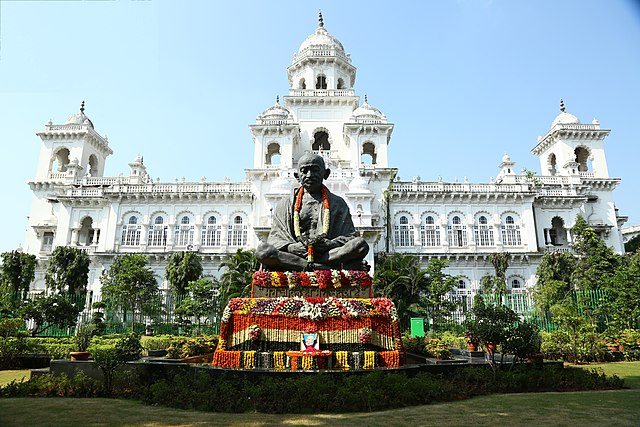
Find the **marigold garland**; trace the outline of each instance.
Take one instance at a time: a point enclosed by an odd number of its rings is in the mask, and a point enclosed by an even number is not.
[[[246,369],[255,369],[255,359],[256,351],[246,351],[244,352],[243,353],[243,368]]]
[[[241,351],[229,351],[219,350],[214,353],[214,357],[212,363],[212,367],[229,368],[238,368],[240,365],[240,359]]]
[[[336,353],[335,351],[336,361],[336,368],[338,369],[345,370],[349,370],[348,356],[348,352],[346,351],[337,351]]]
[[[285,369],[285,360],[284,358],[285,352],[281,351],[277,351],[273,353],[274,366],[275,370],[276,370],[280,371]]]
[[[297,241],[305,243],[307,246],[307,262],[312,263],[314,260],[314,252],[313,241],[303,242],[300,226],[300,213],[304,191],[304,187],[300,187],[297,194],[293,213],[294,233]],[[316,237],[318,238],[324,238],[329,234],[330,216],[329,195],[327,187],[322,184],[322,196],[323,208],[321,216],[322,216],[322,233]]]
[[[364,354],[365,361],[363,367],[363,369],[374,369],[375,365],[375,352],[373,351],[365,351]]]
[[[302,369],[305,370],[311,370],[313,367],[313,357],[311,356],[303,356],[301,357],[302,361]]]

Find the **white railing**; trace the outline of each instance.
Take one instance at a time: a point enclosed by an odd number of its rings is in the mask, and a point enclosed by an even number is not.
[[[431,182],[425,183],[392,183],[392,191],[399,192],[434,192],[457,193],[508,193],[529,192],[528,186],[523,184],[482,184],[460,183],[435,183]]]
[[[292,96],[332,96],[339,97],[354,96],[354,90],[350,89],[346,90],[342,89],[331,90],[323,89],[290,89],[289,93],[291,97]]]
[[[593,172],[579,172],[580,179],[581,178],[586,178],[588,179],[595,178],[595,173]]]

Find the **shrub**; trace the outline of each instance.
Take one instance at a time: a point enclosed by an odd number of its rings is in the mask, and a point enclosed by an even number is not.
[[[148,337],[144,337],[142,341],[142,348],[148,351],[151,350],[166,350],[170,346],[172,337],[169,335],[157,335],[159,336]]]
[[[4,338],[11,337],[18,337],[20,329],[25,326],[24,320],[20,318],[5,318],[0,320],[0,337]]]
[[[450,359],[454,356],[446,341],[440,338],[434,337],[429,339],[428,339],[425,345],[425,352],[439,360]]]
[[[402,339],[405,350],[410,353],[424,354],[425,338],[423,337],[412,337],[405,335]]]
[[[167,358],[181,359],[187,357],[206,354],[214,352],[218,342],[218,336],[215,335],[211,336],[189,337],[171,337],[170,344],[167,349],[168,353]]]

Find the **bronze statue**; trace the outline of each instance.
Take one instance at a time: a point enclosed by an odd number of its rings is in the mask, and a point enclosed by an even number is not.
[[[298,163],[298,171],[295,175],[301,184],[300,188],[296,189],[292,199],[286,198],[280,201],[274,210],[271,230],[266,243],[261,241],[256,251],[256,257],[263,265],[273,270],[304,271],[322,269],[367,269],[363,261],[369,250],[369,246],[362,237],[357,237],[347,203],[340,197],[329,192],[322,182],[330,176],[330,170],[326,168],[323,158],[316,154],[303,154]]]

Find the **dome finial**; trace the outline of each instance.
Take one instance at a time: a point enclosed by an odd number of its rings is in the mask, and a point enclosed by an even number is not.
[[[364,96],[364,103],[368,103],[368,98],[366,93]]]
[[[85,107],[85,102],[84,99],[81,103],[80,112],[83,113],[84,113]]]
[[[561,112],[565,112],[565,107],[564,102],[562,98],[560,98],[560,110]]]
[[[322,13],[320,10],[319,12],[318,25],[323,28],[324,26],[323,18]]]
[[[279,105],[279,95],[277,95],[276,98],[276,105]]]

